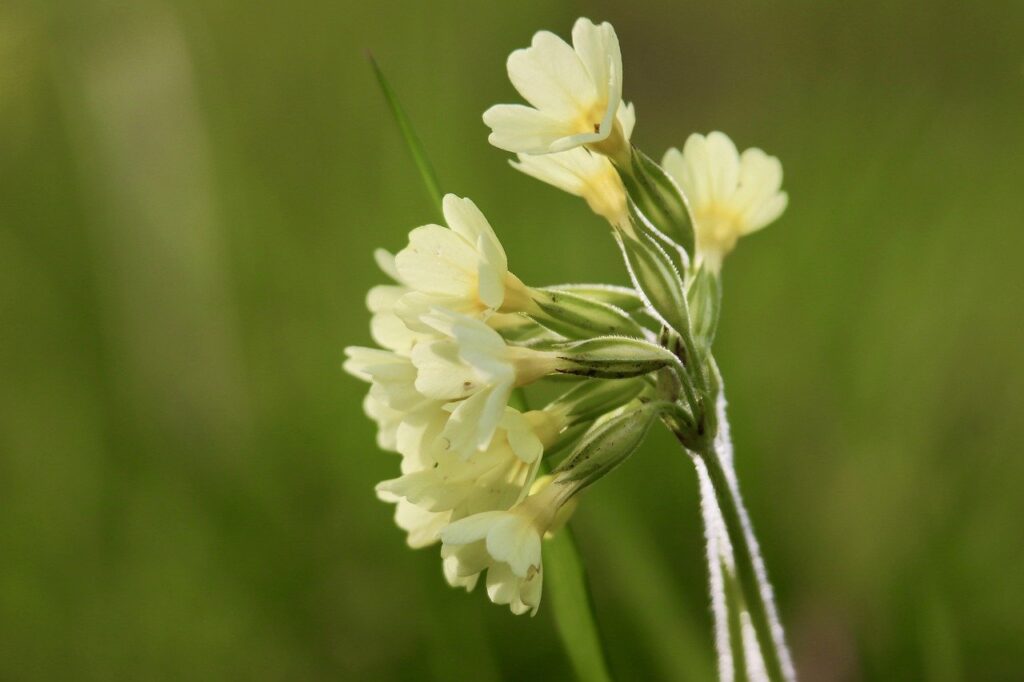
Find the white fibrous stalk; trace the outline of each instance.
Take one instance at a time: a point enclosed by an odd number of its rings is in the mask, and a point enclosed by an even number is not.
[[[727,405],[724,390],[720,390],[716,402],[716,410],[719,427],[714,446],[721,459],[732,495],[735,501],[745,540],[750,549],[753,561],[753,569],[761,599],[769,621],[771,635],[785,679],[793,680],[797,677],[786,640],[785,634],[775,601],[774,592],[753,526],[739,490],[739,482],[734,468],[733,447],[727,414]],[[745,647],[750,648],[748,629],[745,624],[744,631]],[[753,659],[754,664],[763,668],[764,663],[759,656]],[[747,661],[750,666],[752,659],[748,654]],[[755,635],[752,643],[756,646],[757,640]],[[719,531],[725,533],[723,523]],[[759,653],[761,648],[754,646],[755,650]],[[721,522],[721,510],[717,515]],[[747,623],[751,616],[746,613]],[[769,679],[766,674],[761,679]],[[751,670],[751,679],[755,679]]]
[[[698,475],[701,511],[706,544],[706,555],[709,577],[709,590],[713,619],[715,647],[718,660],[719,678],[721,682],[731,682],[735,679],[734,668],[734,659],[729,624],[729,615],[725,587],[725,571],[732,570],[732,554],[724,528],[713,487],[703,460],[695,456],[693,459]]]

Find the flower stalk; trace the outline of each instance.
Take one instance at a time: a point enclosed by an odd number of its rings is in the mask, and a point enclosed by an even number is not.
[[[769,679],[773,682],[790,682],[796,678],[775,608],[772,592],[765,575],[765,570],[747,512],[743,504],[735,478],[731,473],[731,466],[724,463],[721,452],[712,446],[697,454],[704,462],[718,502],[725,528],[731,543],[735,562],[735,580],[741,592],[743,602],[747,608]]]

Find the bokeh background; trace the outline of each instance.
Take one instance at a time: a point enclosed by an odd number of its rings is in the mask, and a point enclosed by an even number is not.
[[[783,159],[791,205],[781,221],[743,243],[726,264],[726,305],[716,351],[728,381],[741,477],[804,680],[1020,680],[1024,639],[1024,403],[1024,284],[1020,264],[1024,243],[1024,5],[1019,2],[639,2],[393,3],[166,0],[39,2],[0,3],[0,678],[7,680],[565,680],[570,674],[547,608],[526,619],[443,585],[435,550],[409,551],[372,486],[397,471],[397,459],[377,451],[360,403],[364,387],[339,371],[344,345],[369,343],[363,293],[381,278],[370,260],[373,247],[400,248],[407,230],[435,218],[363,54],[372,48],[413,118],[445,188],[474,198],[495,224],[517,273],[527,282],[626,281],[607,231],[582,203],[510,170],[504,153],[488,146],[480,115],[492,103],[517,100],[503,73],[506,55],[543,27],[565,36],[579,14],[615,23],[625,55],[625,92],[639,112],[635,141],[655,157],[694,131],[725,130],[742,146],[760,146]],[[695,476],[668,438],[659,433],[624,467],[589,492],[574,521],[613,667],[621,679],[710,680],[713,667]]]

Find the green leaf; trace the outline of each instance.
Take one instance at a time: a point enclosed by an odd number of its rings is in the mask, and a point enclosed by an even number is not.
[[[628,497],[612,496],[606,498],[603,504],[588,507],[584,530],[600,532],[601,542],[592,545],[596,560],[602,560],[611,582],[608,588],[616,600],[630,604],[632,608],[622,615],[624,622],[620,626],[634,633],[651,656],[651,663],[656,671],[650,679],[699,681],[716,680],[714,660],[705,614],[707,607],[704,594],[686,590],[666,561],[665,549],[654,528]]]
[[[595,621],[584,568],[569,527],[564,527],[544,542],[544,561],[545,581],[549,587],[556,627],[566,649],[577,676],[582,682],[610,682],[611,678],[606,662],[601,638]]]
[[[382,91],[420,175],[426,189],[439,214],[443,219],[442,202],[443,194],[435,172],[427,156],[423,146],[412,125],[410,120],[399,102],[395,93],[386,79],[382,70],[372,55],[368,53],[368,57]]]

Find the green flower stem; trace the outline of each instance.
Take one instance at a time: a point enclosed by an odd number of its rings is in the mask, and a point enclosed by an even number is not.
[[[686,389],[690,383],[689,379],[694,383],[696,389],[704,400],[700,400],[693,392],[692,387],[687,392],[687,399],[690,404],[692,414],[696,420],[706,419],[709,433],[714,430],[716,416],[713,410],[709,410],[705,401],[712,395],[714,387],[710,384],[702,368],[703,364],[697,353],[689,327],[685,327],[682,332],[678,332],[679,341],[682,345],[683,358],[679,358],[678,352],[674,353],[679,360],[677,367],[682,373],[680,379]]]
[[[742,615],[746,608],[740,586],[733,571],[719,559],[723,580],[727,607],[730,650],[734,675],[733,682],[745,682],[748,678],[743,635]]]
[[[680,336],[686,355],[686,361],[699,388],[706,396],[709,392],[709,386],[704,373],[701,368],[701,358],[698,354],[689,329],[688,327]]]
[[[733,550],[735,562],[734,574],[750,616],[761,651],[768,677],[773,682],[791,682],[795,677],[784,667],[783,658],[788,656],[780,650],[781,645],[773,632],[773,614],[760,584],[752,541],[752,531],[749,535],[744,520],[746,512],[736,486],[731,480],[718,448],[710,444],[704,451],[696,453],[705,463],[720,509]]]
[[[671,361],[671,366],[679,380],[686,401],[690,408],[689,414],[677,405],[666,405],[666,411],[675,417],[691,424],[695,421],[699,423],[701,418],[702,402],[694,391],[690,378],[691,373],[683,362],[673,353]]]

